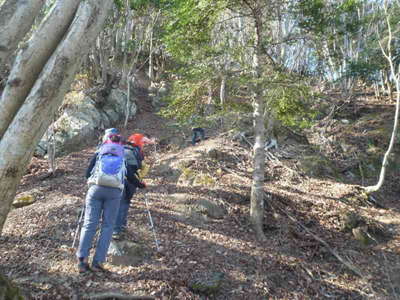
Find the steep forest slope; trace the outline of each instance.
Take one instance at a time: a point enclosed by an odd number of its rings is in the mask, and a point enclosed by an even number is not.
[[[287,132],[278,137],[279,147],[270,151],[267,163],[265,189],[266,193],[265,230],[267,242],[256,242],[248,220],[251,178],[251,137],[236,142],[228,132],[207,131],[208,139],[194,146],[189,145],[187,136],[151,111],[146,97],[141,97],[139,114],[124,133],[141,131],[161,141],[157,148],[146,148],[147,160],[151,167],[146,181],[149,187],[137,193],[130,212],[127,239],[139,246],[142,259],[131,266],[106,265],[111,272],[103,274],[78,275],[71,245],[79,211],[85,198],[86,186],[84,172],[94,147],[59,158],[57,172],[52,176],[47,176],[47,162],[34,157],[18,191],[33,193],[38,200],[32,205],[16,209],[10,213],[0,240],[0,270],[17,284],[33,299],[214,299],[398,299],[400,295],[400,209],[397,159],[394,155],[384,189],[373,197],[380,203],[366,202],[356,184],[374,184],[378,174],[380,157],[387,144],[393,115],[393,103],[384,104],[361,95],[355,102],[345,103],[336,98],[336,111],[322,120],[307,134],[307,143]],[[158,252],[149,223],[145,199],[149,204],[159,243]]]

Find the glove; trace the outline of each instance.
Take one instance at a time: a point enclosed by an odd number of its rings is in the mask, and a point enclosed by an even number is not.
[[[138,187],[138,188],[142,189],[146,188],[146,186],[145,182],[141,181],[143,182],[139,182]]]

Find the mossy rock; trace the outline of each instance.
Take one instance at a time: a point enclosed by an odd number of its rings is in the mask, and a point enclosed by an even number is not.
[[[178,220],[183,222],[187,222],[198,227],[202,227],[204,224],[208,222],[208,217],[200,212],[192,206],[187,204],[180,204],[175,206],[176,207],[176,211],[180,213],[180,215],[178,218]]]
[[[304,156],[300,161],[300,167],[304,173],[308,175],[309,176],[316,176],[316,177],[329,175],[332,176],[338,176],[338,170],[332,162],[326,158],[321,155],[315,154],[316,155],[312,155]]]
[[[355,239],[361,243],[362,245],[367,246],[385,240],[391,236],[388,230],[381,224],[375,221],[376,220],[367,219],[359,215],[354,212],[346,212],[341,216],[342,230],[346,232],[351,232]]]
[[[12,204],[13,207],[15,208],[19,208],[30,205],[36,202],[37,200],[37,195],[33,192],[25,192],[18,195],[17,195]]]
[[[361,227],[353,228],[352,231],[353,235],[355,239],[361,243],[362,245],[367,246],[373,243],[374,241],[373,237],[369,234],[368,230],[368,226],[359,226]]]
[[[224,273],[220,272],[213,272],[215,273],[203,274],[198,275],[198,278],[194,279],[193,280],[189,282],[189,287],[194,293],[201,294],[208,296],[214,295],[218,293],[222,285],[224,276]]]
[[[181,175],[181,171],[172,167],[171,166],[168,162],[166,162],[154,167],[151,171],[152,173],[156,175],[161,176],[171,181],[177,181],[180,175]]]
[[[204,214],[211,218],[218,219],[219,219],[223,218],[226,214],[226,212],[224,208],[206,199],[201,199],[191,206],[198,212]]]
[[[136,243],[128,241],[112,241],[110,245],[109,252],[108,251],[109,256],[108,260],[111,264],[115,265],[132,266],[136,266],[145,260],[148,256],[149,251],[146,246],[140,243]]]
[[[216,148],[209,148],[206,153],[208,157],[214,160],[220,161],[231,162],[235,162],[235,158],[230,154],[226,152],[220,150]]]
[[[71,91],[65,95],[63,102],[62,107],[63,108],[67,107],[71,109],[78,109],[80,105],[84,104],[84,101],[86,97],[85,94],[77,91]]]
[[[3,300],[24,300],[25,298],[23,297],[21,292],[18,287],[17,287],[6,277],[2,274],[0,272],[0,299]]]
[[[172,193],[174,194],[170,194],[167,196],[168,200],[170,200],[176,203],[188,203],[190,201],[191,197],[191,195],[186,193]]]
[[[345,212],[340,215],[341,227],[343,231],[348,232],[352,231],[353,229],[366,224],[365,220],[359,215],[354,212],[350,211],[351,212]]]

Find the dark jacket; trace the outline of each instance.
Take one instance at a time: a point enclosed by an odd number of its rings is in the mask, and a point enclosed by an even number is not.
[[[130,201],[136,191],[137,188],[145,188],[144,184],[139,180],[138,171],[142,166],[142,162],[144,158],[140,147],[131,145],[124,145],[124,153],[128,169],[129,167],[135,174],[135,181],[127,180],[125,182],[125,189],[124,198],[126,201]]]

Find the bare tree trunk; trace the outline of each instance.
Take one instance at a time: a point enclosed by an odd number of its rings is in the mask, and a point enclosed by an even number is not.
[[[45,2],[45,0],[7,0],[0,6],[0,66],[9,63],[7,61],[17,48],[19,43],[29,31],[36,18]]]
[[[262,30],[261,11],[258,9],[253,12],[255,23],[255,51],[253,61],[254,75],[257,81],[255,89],[254,110],[253,114],[254,118],[255,141],[253,151],[253,180],[251,190],[251,196],[250,219],[256,234],[258,240],[264,240],[265,236],[263,231],[264,209],[264,201],[265,155],[264,145],[265,143],[265,130],[264,115],[265,109],[264,100],[262,96],[262,88],[258,80],[261,76],[261,67],[260,63],[261,55],[261,34]]]
[[[400,110],[400,73],[400,66],[398,70],[395,70],[394,62],[394,58],[392,56],[391,48],[392,36],[392,32],[390,22],[390,17],[387,10],[387,2],[385,2],[385,12],[389,35],[387,41],[387,49],[386,51],[381,43],[381,50],[388,62],[390,67],[391,75],[394,79],[396,84],[396,105],[394,121],[393,128],[389,145],[387,150],[383,158],[382,165],[378,182],[376,185],[372,186],[365,187],[365,192],[368,194],[378,191],[382,186],[384,182],[386,172],[386,168],[388,164],[388,160],[391,153],[393,149],[398,129],[398,122]]]
[[[211,115],[215,113],[215,107],[213,102],[213,98],[212,82],[210,81],[208,81],[207,87],[208,91],[207,104],[206,102],[205,110],[205,114],[207,115]]]
[[[226,75],[224,74],[223,73],[221,77],[220,94],[220,103],[222,107],[225,105],[226,97]]]
[[[153,83],[154,79],[154,60],[153,53],[154,51],[153,46],[153,42],[154,28],[155,26],[161,11],[159,9],[153,16],[153,18],[149,30],[150,30],[149,39],[149,65],[148,74],[150,81],[151,85]]]
[[[381,97],[379,84],[376,82],[374,82],[373,85],[375,97],[376,99],[380,99]]]
[[[131,80],[132,80],[134,84],[135,77],[133,74],[131,77],[130,73],[135,74],[136,71],[132,71],[134,72],[129,72],[127,76],[127,94],[126,105],[125,109],[126,109],[125,115],[124,128],[126,128],[130,117],[131,104],[130,101],[131,95],[130,97],[131,85]]]
[[[54,126],[54,123],[55,119],[53,118],[51,122],[53,122],[52,123],[49,128],[51,130],[47,130],[47,158],[49,165],[49,173],[54,174],[55,171],[57,167],[56,164],[55,156],[56,152],[55,145]]]
[[[150,41],[149,50],[149,68],[148,75],[151,83],[153,83],[154,79],[154,74],[153,69],[154,71],[153,54],[153,27],[150,32],[150,38],[149,36]]]
[[[103,46],[102,48],[102,40],[101,36],[103,35],[99,35],[96,40],[97,46],[99,53],[100,62],[101,70],[101,74],[102,84],[105,85],[106,85],[107,81],[108,65],[108,58],[105,50]]]
[[[16,113],[20,108],[31,89],[49,57],[55,50],[58,44],[65,34],[72,20],[78,6],[80,0],[72,0],[66,1],[62,0],[58,0],[49,14],[29,41],[26,46],[19,51],[0,100],[0,139],[7,129]]]
[[[101,66],[100,57],[96,50],[97,50],[95,45],[90,52],[93,54],[89,55],[92,57],[91,62],[91,66],[93,71],[93,75],[95,79],[96,82],[101,79]]]
[[[0,142],[0,188],[0,232],[1,232],[19,183],[33,154],[35,146],[49,126],[52,117],[62,102],[64,96],[73,80],[83,58],[98,35],[112,6],[112,1],[104,0],[87,0],[81,2],[74,19],[65,37],[58,46],[56,51],[52,54],[23,104],[15,116]],[[13,151],[9,151],[12,147]]]

